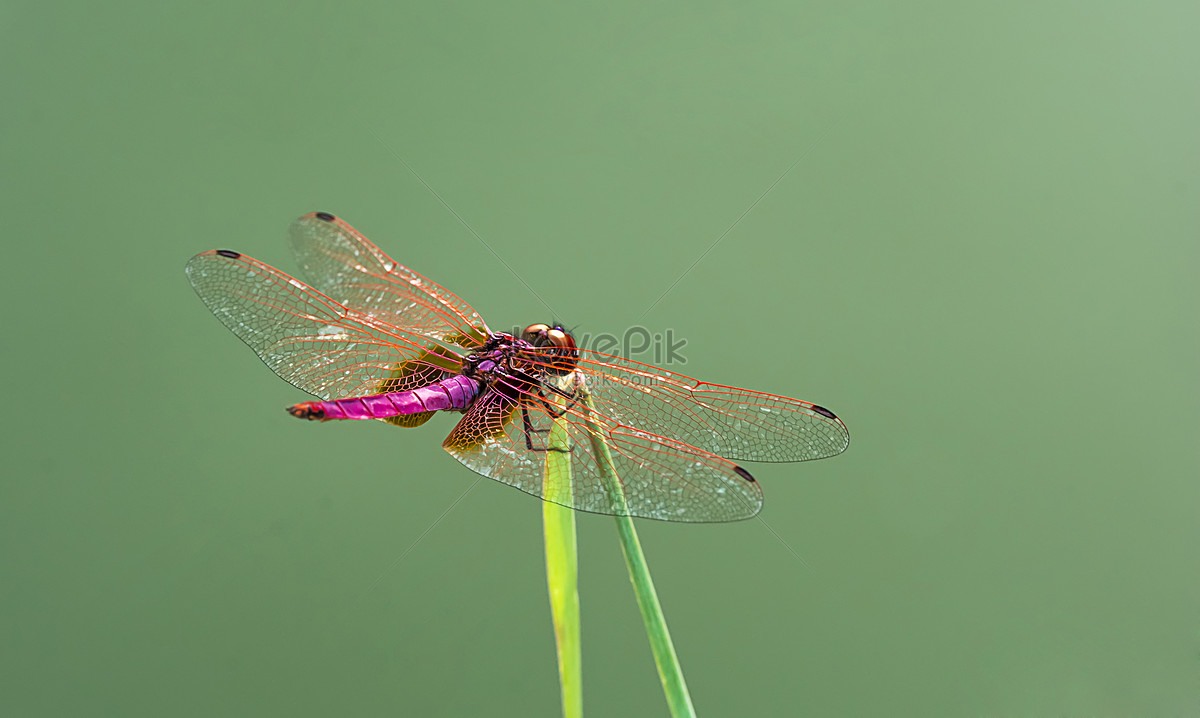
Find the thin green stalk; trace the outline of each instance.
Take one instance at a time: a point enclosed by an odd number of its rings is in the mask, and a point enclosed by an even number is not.
[[[619,515],[615,517],[622,548],[671,715],[675,718],[686,716],[694,717],[695,713],[685,681],[632,519],[629,515]],[[603,432],[594,422],[595,409],[585,385],[581,382],[578,388],[586,411],[590,439],[603,481],[615,505],[628,514],[626,499],[612,461],[611,454]]]
[[[561,421],[555,421],[550,433],[546,461],[544,494],[547,500],[543,502],[544,535],[548,585],[557,649],[564,718],[580,718],[582,714],[582,681],[579,604],[577,586],[577,548],[574,510],[559,504],[569,504],[571,495],[570,438]]]

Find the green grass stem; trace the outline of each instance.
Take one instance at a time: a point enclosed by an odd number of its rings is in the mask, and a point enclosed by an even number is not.
[[[570,437],[561,421],[556,421],[550,432],[549,447],[563,450],[546,452],[545,495],[548,500],[543,502],[544,537],[549,595],[556,641],[564,718],[580,718],[582,714],[582,680],[579,603],[577,585],[577,548],[574,510],[553,502],[570,503],[571,491]]]
[[[631,516],[618,514],[615,518],[623,552],[670,712],[674,718],[694,717],[695,713],[686,684],[636,531]],[[586,411],[589,434],[594,454],[604,482],[616,507],[628,513],[624,492],[614,467],[608,445],[604,438],[605,433],[594,421],[595,408],[584,384],[578,387]]]

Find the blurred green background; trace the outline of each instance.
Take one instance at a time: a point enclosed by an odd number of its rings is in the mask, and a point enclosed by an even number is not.
[[[477,477],[440,450],[451,416],[410,432],[379,424],[301,425],[281,410],[306,396],[277,379],[202,307],[182,275],[186,258],[208,248],[233,248],[294,271],[284,233],[293,217],[320,208],[345,217],[395,257],[463,295],[498,329],[555,318],[586,332],[671,331],[687,340],[685,373],[807,399],[832,407],[852,428],[851,450],[824,463],[752,466],[767,495],[761,521],[702,526],[638,523],[700,715],[1186,715],[1200,703],[1198,272],[1200,268],[1200,7],[1193,3],[611,3],[589,8],[553,3],[81,3],[0,5],[1,197],[5,209],[3,477],[0,482],[0,713],[13,716],[556,715],[559,699],[536,500],[486,479],[455,504]],[[666,708],[609,517],[580,516],[585,699],[589,715],[663,715]],[[486,240],[490,252],[402,165],[402,157]],[[795,166],[710,252],[705,250],[795,162]],[[704,257],[643,319],[640,314],[698,258]]]

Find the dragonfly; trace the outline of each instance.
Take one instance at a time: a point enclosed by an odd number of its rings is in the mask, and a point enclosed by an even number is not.
[[[541,498],[581,511],[683,522],[724,522],[754,517],[764,504],[760,484],[736,461],[797,462],[836,456],[849,446],[848,428],[831,410],[810,402],[705,382],[647,364],[581,347],[560,323],[534,323],[518,334],[490,330],[478,312],[446,288],[396,262],[340,217],[315,211],[292,222],[289,242],[307,283],[237,251],[220,249],[197,254],[186,264],[186,277],[209,310],[283,380],[317,398],[287,407],[291,416],[312,421],[378,420],[400,427],[419,427],[440,411],[461,414],[442,448],[472,471]],[[549,455],[570,463],[570,486],[551,486],[546,469]]]

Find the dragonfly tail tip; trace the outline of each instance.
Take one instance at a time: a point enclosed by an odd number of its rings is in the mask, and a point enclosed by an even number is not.
[[[320,406],[320,402],[304,402],[286,408],[287,412],[295,418],[322,421],[326,419],[325,410]]]

